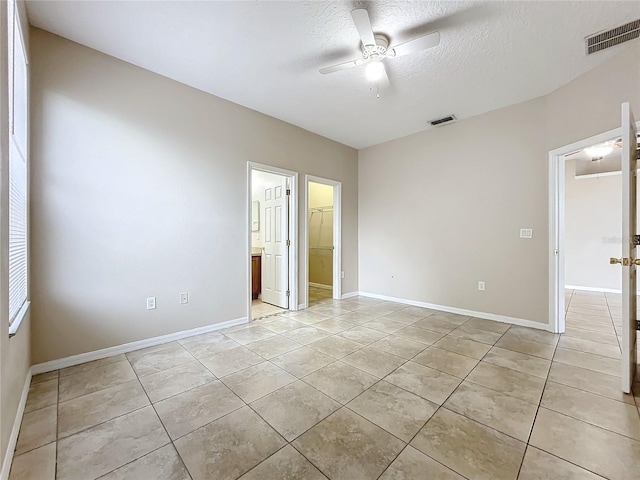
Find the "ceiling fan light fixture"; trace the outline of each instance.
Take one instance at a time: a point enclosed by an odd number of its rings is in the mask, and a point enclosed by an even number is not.
[[[606,156],[610,154],[613,150],[613,146],[609,143],[607,144],[597,145],[590,147],[584,149],[584,152],[592,158],[601,158]]]
[[[365,69],[365,73],[366,77],[369,81],[374,82],[380,79],[384,74],[384,65],[379,61],[373,61],[368,63]]]

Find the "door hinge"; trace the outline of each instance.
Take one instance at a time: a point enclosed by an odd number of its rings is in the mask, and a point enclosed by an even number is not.
[[[286,189],[286,194],[288,197],[291,193],[291,190],[290,189]]]
[[[639,244],[640,246],[640,235],[633,235],[632,238],[632,245],[638,246]]]
[[[286,293],[286,297],[290,297],[290,290],[287,290]]]
[[[287,239],[286,241],[286,245],[288,248],[291,244],[290,239]]]
[[[640,320],[636,320],[636,330],[640,331]]]

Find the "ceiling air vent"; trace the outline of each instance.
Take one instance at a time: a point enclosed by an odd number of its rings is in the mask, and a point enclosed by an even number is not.
[[[440,126],[449,123],[453,122],[457,119],[456,118],[453,114],[442,118],[430,121],[429,120],[429,124],[432,126]]]
[[[636,38],[640,37],[640,19],[638,19],[612,29],[586,37],[585,40],[586,54],[589,55]]]

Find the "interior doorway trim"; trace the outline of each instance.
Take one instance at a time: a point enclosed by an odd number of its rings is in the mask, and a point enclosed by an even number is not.
[[[247,165],[247,185],[246,206],[245,210],[246,216],[246,269],[247,318],[251,321],[252,290],[251,285],[252,217],[252,171],[258,171],[280,175],[287,177],[289,181],[290,194],[289,205],[289,237],[290,241],[288,274],[290,295],[289,300],[289,310],[294,311],[298,309],[299,296],[298,265],[298,182],[298,172],[288,170],[272,166],[249,161]]]
[[[305,175],[305,192],[304,201],[305,215],[304,238],[304,286],[306,294],[305,302],[302,308],[306,308],[308,304],[309,274],[309,182],[333,186],[333,274],[332,299],[341,299],[342,292],[341,283],[342,278],[341,253],[341,182],[311,175]]]
[[[550,151],[548,155],[549,175],[549,324],[548,329],[555,333],[565,333],[565,298],[564,294],[565,284],[565,190],[565,155],[586,148],[595,144],[602,143],[621,136],[622,130],[620,127]],[[640,121],[635,124],[640,128]]]

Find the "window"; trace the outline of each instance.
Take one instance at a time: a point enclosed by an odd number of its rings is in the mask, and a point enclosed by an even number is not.
[[[28,204],[27,200],[28,136],[28,91],[27,56],[15,0],[8,2],[8,51],[9,125],[10,132],[9,151],[9,311],[10,326],[27,304],[27,261],[28,225],[27,220]]]

